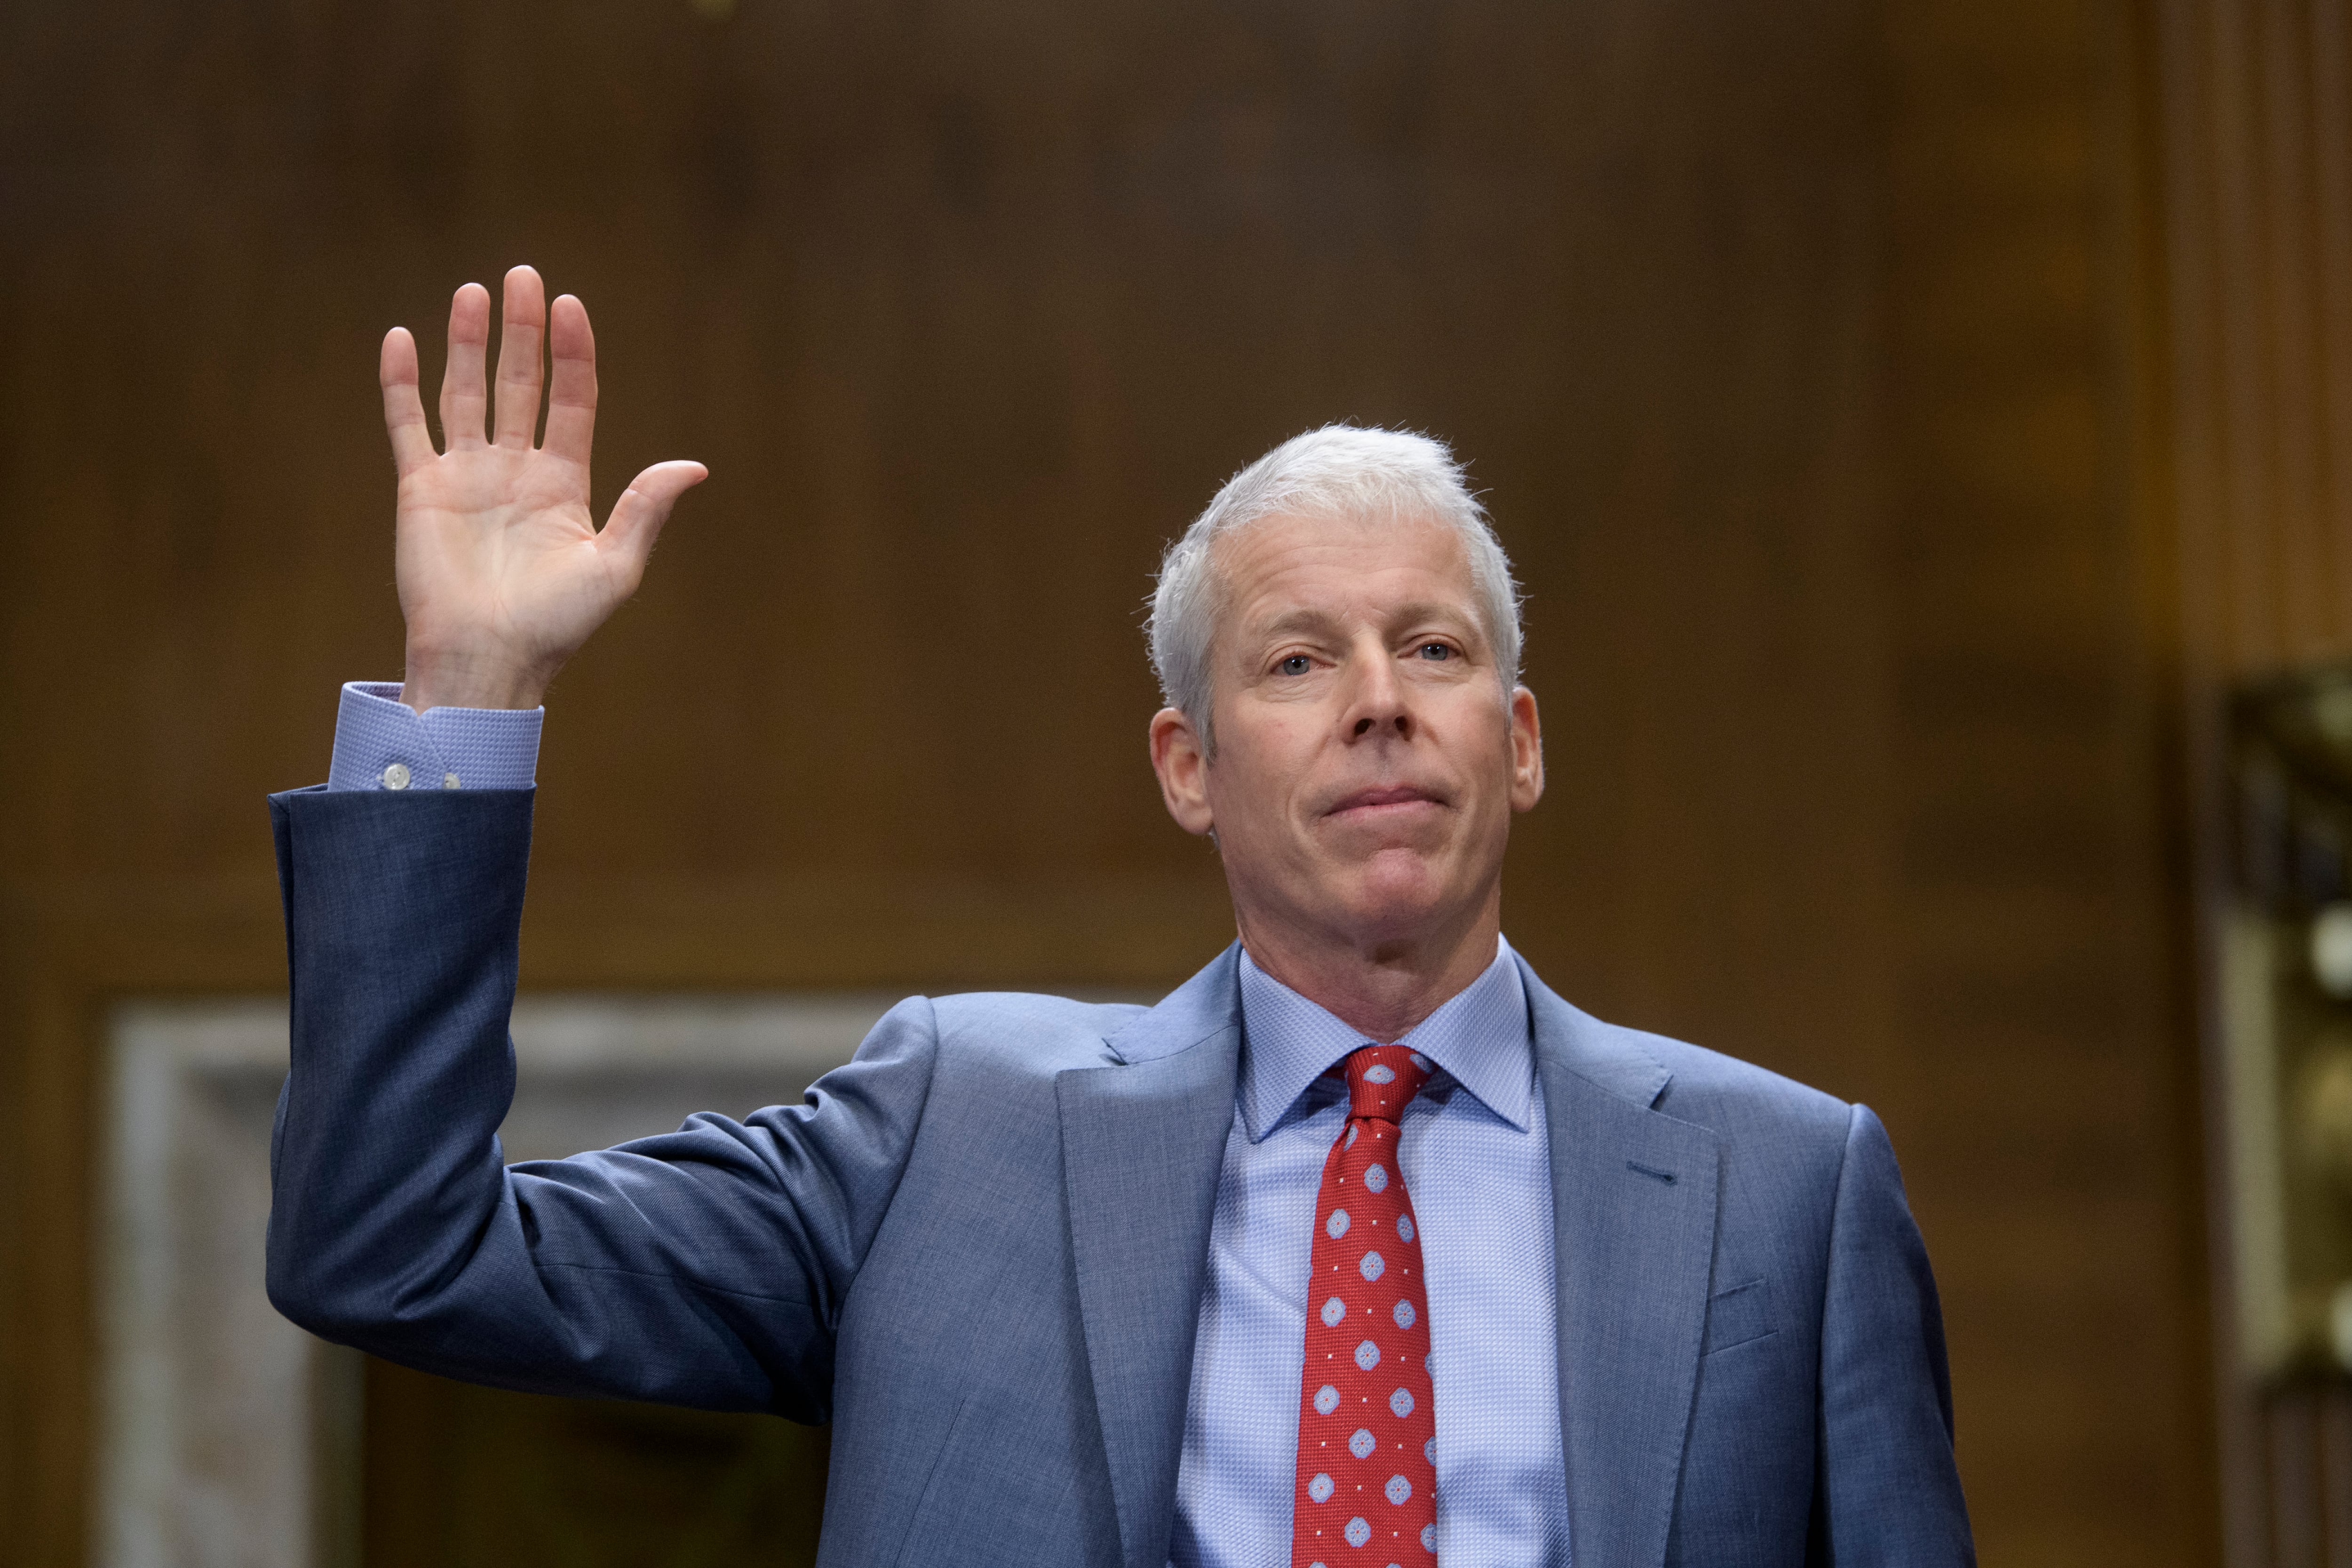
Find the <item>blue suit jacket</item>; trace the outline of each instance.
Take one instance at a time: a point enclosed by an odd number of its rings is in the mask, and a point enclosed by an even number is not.
[[[293,1054],[275,1136],[268,1284],[278,1309],[315,1332],[428,1371],[517,1388],[765,1411],[835,1424],[821,1560],[829,1564],[1164,1564],[1214,1197],[1234,1100],[1242,1029],[1233,950],[1152,1009],[1007,994],[906,1001],[806,1100],[569,1159],[504,1167],[496,1134],[514,1086],[509,1028],[530,827],[529,792],[303,793],[272,799],[289,941]],[[1549,1139],[1557,1232],[1559,1400],[1577,1567],[1966,1563],[1973,1559],[1953,1459],[1945,1360],[1934,1287],[1885,1135],[1871,1114],[1726,1057],[1591,1019],[1527,975]]]

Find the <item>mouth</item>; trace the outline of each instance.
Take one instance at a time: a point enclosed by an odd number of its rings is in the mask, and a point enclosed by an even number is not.
[[[1390,815],[1410,812],[1425,807],[1442,807],[1446,804],[1443,797],[1425,788],[1404,784],[1367,788],[1354,792],[1335,802],[1325,813],[1328,817],[1369,820]]]

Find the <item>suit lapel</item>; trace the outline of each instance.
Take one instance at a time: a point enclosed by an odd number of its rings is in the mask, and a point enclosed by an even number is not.
[[[1234,1120],[1241,1039],[1235,948],[1108,1042],[1120,1065],[1064,1071],[1056,1079],[1071,1243],[1087,1353],[1125,1559],[1131,1568],[1159,1568],[1166,1560],[1212,1220],[1225,1142]]]
[[[1554,1207],[1561,1410],[1573,1557],[1580,1568],[1654,1568],[1664,1561],[1696,1387],[1709,1290],[1718,1200],[1718,1146],[1714,1132],[1651,1110],[1670,1077],[1631,1032],[1601,1024],[1560,1001],[1524,966],[1548,1121]]]

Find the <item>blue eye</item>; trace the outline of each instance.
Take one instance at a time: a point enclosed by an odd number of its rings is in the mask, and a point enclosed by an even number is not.
[[[1280,661],[1276,667],[1278,673],[1287,676],[1301,676],[1307,673],[1311,666],[1311,660],[1305,655],[1292,655]]]
[[[1422,645],[1417,651],[1423,658],[1433,661],[1443,661],[1454,658],[1454,650],[1444,643],[1432,641]]]

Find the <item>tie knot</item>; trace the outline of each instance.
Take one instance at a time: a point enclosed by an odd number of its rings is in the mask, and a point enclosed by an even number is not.
[[[1344,1061],[1344,1076],[1350,1093],[1350,1118],[1374,1118],[1394,1123],[1400,1121],[1402,1110],[1430,1077],[1431,1065],[1427,1058],[1400,1045],[1368,1045],[1352,1051]]]

